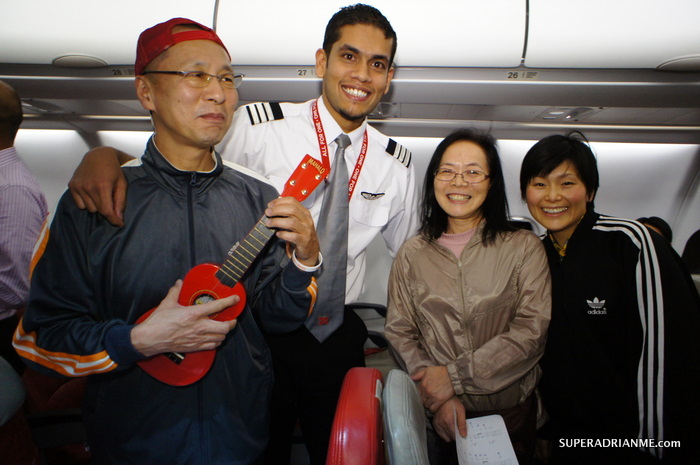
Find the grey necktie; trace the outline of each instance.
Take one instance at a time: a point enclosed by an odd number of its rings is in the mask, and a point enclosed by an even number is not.
[[[350,146],[350,138],[342,133],[335,141],[337,145],[330,177],[325,192],[320,212],[317,228],[318,237],[323,257],[323,262],[318,279],[318,293],[317,300],[313,313],[306,321],[306,326],[321,343],[328,337],[342,324],[344,311],[347,257],[348,225],[348,176],[347,167],[344,156],[346,147]]]

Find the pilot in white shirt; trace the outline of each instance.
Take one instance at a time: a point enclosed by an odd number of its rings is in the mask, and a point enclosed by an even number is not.
[[[293,429],[298,417],[312,464],[324,463],[328,445],[333,417],[344,375],[351,367],[364,366],[364,343],[367,337],[367,328],[355,312],[336,305],[326,305],[327,313],[322,310],[325,299],[321,294],[315,308],[303,327],[288,335],[266,335],[275,368],[275,383],[272,395],[271,441],[266,454],[265,464],[288,463]],[[410,152],[369,125],[365,119],[360,126],[347,134],[351,144],[345,151],[349,185],[353,184],[353,173],[358,172],[349,202],[348,238],[345,303],[356,302],[362,290],[366,264],[366,248],[380,232],[393,257],[406,239],[416,234],[418,225],[416,182]],[[223,158],[256,171],[267,177],[279,191],[304,156],[308,154],[321,161],[321,144],[316,129],[321,127],[332,175],[337,144],[333,141],[344,132],[329,112],[322,97],[301,104],[285,103],[256,103],[237,109],[231,130],[218,148]],[[320,212],[326,188],[334,184],[323,182],[303,204],[310,212],[318,229]],[[340,273],[342,264],[323,248],[325,273]],[[326,281],[319,281],[319,293],[323,294]],[[365,133],[367,141],[363,152]]]
[[[346,303],[356,302],[362,290],[366,261],[366,248],[380,232],[392,256],[406,239],[417,232],[417,196],[415,186],[415,175],[409,151],[365,122],[349,134],[352,145],[344,152],[350,177],[356,166],[365,129],[368,136],[367,154],[349,205],[348,259],[347,268]],[[285,103],[256,103],[239,108],[236,112],[232,128],[217,149],[222,158],[263,174],[279,191],[306,153],[321,161],[318,139],[315,132],[311,108],[316,99],[301,104]],[[326,108],[322,96],[318,100],[318,110],[331,154],[335,151],[336,145],[333,140],[343,132]],[[325,186],[323,182],[302,205],[308,208],[317,224]]]

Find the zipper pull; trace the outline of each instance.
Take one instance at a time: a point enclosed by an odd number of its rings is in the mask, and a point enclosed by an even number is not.
[[[192,172],[191,175],[191,179],[190,184],[193,188],[196,184],[196,180],[197,180],[196,174],[197,174],[196,172]]]

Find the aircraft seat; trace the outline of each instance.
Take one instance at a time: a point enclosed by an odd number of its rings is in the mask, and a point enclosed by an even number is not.
[[[382,442],[383,436],[381,404],[381,396],[383,384],[383,378],[381,373],[377,368],[355,367],[348,371],[344,379],[332,429],[326,465],[384,465],[384,450]]]
[[[378,320],[377,315],[382,319],[386,319],[386,306],[382,304],[363,302],[356,302],[354,303],[346,304],[345,309],[354,311],[362,318],[366,325],[371,320]],[[376,330],[368,327],[368,341],[378,349],[386,348],[388,344],[382,332]]]
[[[0,427],[0,463],[15,464],[33,464],[37,455],[37,448],[32,439],[30,428],[23,410],[20,408],[7,422]]]
[[[57,378],[46,376],[27,367],[22,376],[27,392],[27,398],[24,409],[29,424],[33,439],[38,448],[42,463],[53,464],[66,464],[77,465],[90,463],[90,455],[86,447],[85,429],[82,422],[81,405],[85,386],[86,378]]]
[[[368,334],[367,343],[365,346],[365,363],[367,367],[378,368],[381,372],[384,379],[391,369],[399,368],[392,356],[388,348],[388,343],[383,333],[383,328],[386,315],[386,306],[382,304],[362,302],[358,302],[345,305],[346,309],[354,310],[363,320],[368,327]],[[381,327],[382,331],[378,330],[377,326]]]
[[[26,391],[26,399],[22,408],[4,425],[0,429],[0,462],[16,464],[65,465],[86,465],[90,463],[90,455],[85,446],[85,433],[80,408],[83,394],[85,379],[55,378],[46,376],[26,367],[22,376]]]
[[[90,463],[90,454],[86,447],[85,430],[82,421],[81,407],[86,378],[72,378],[47,376],[26,366],[21,377],[26,393],[26,398],[24,404],[11,420],[0,429],[0,462],[18,464],[63,465],[86,465]],[[7,442],[5,432],[10,433]],[[18,315],[23,316],[23,309]]]
[[[425,412],[415,384],[405,372],[394,368],[388,374],[383,392],[383,408],[384,431],[386,454],[389,465],[427,465],[428,461]]]

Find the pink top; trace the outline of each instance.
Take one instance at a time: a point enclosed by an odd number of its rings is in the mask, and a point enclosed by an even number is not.
[[[473,228],[465,232],[456,234],[450,234],[444,233],[437,239],[437,243],[442,245],[448,248],[454,253],[456,257],[460,257],[462,251],[466,245],[473,236],[477,228]]]

